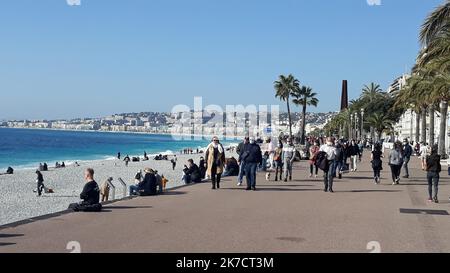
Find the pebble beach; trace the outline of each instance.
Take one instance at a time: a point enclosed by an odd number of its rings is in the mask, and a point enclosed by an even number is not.
[[[138,171],[148,167],[158,171],[159,175],[164,175],[169,181],[166,186],[167,189],[183,185],[181,180],[183,167],[191,157],[197,165],[202,154],[183,154],[177,156],[177,164],[175,170],[172,170],[172,165],[170,161],[174,156],[169,156],[169,160],[155,160],[151,159],[147,161],[133,162],[129,162],[128,168],[123,161],[116,159],[79,162],[80,166],[70,165],[58,169],[50,168],[49,171],[43,172],[45,186],[54,190],[54,193],[45,193],[39,197],[32,191],[36,189],[36,178],[35,169],[27,169],[15,170],[14,174],[10,175],[0,175],[0,202],[2,205],[0,212],[0,225],[3,225],[30,218],[62,211],[66,209],[70,203],[76,202],[80,201],[79,195],[85,182],[83,178],[85,169],[89,167],[94,169],[95,173],[95,179],[99,185],[109,177],[113,178],[113,183],[116,187],[115,199],[123,198],[123,188],[117,179],[120,178],[127,184],[127,195],[129,185],[134,184],[134,176]],[[228,152],[227,157],[236,156]]]

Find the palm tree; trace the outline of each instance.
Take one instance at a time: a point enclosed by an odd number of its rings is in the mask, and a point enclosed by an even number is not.
[[[364,85],[362,92],[361,99],[366,100],[371,104],[376,100],[377,100],[382,92],[382,90],[379,85],[372,82],[368,87],[368,85]],[[370,125],[370,130],[371,136],[373,139],[374,130],[375,129],[371,126]]]
[[[276,92],[275,97],[281,99],[279,100],[285,101],[287,105],[289,129],[290,136],[292,139],[292,122],[290,108],[290,96],[293,91],[297,88],[299,88],[300,84],[298,80],[291,74],[287,75],[289,76],[280,75],[278,80],[274,82],[274,87]]]
[[[444,4],[439,7],[429,15],[422,26],[420,34],[420,40],[425,48],[421,53],[418,64],[421,68],[428,71],[432,76],[432,83],[433,87],[429,95],[430,100],[440,100],[440,120],[439,139],[438,143],[439,147],[439,152],[442,156],[446,156],[445,142],[445,138],[447,134],[447,126],[448,102],[450,98],[450,41],[450,0],[447,0]]]
[[[294,97],[295,97],[292,101],[295,105],[300,106],[302,106],[302,116],[301,137],[300,142],[303,146],[305,143],[305,136],[306,116],[307,106],[312,106],[317,107],[319,101],[316,97],[317,95],[318,94],[313,92],[312,88],[304,86],[300,87],[302,88],[297,88],[290,94]]]
[[[394,122],[384,113],[378,112],[369,117],[367,121],[375,130],[377,134],[377,139],[380,140],[381,138],[382,133],[387,130],[391,130],[393,128],[393,124]]]
[[[425,47],[429,44],[443,32],[443,31],[448,30],[449,26],[450,16],[450,0],[447,0],[444,4],[439,7],[428,16],[422,26],[420,33],[420,40]]]

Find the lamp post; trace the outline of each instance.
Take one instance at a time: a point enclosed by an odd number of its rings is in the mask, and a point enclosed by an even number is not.
[[[356,140],[357,136],[357,114],[355,111],[354,116],[354,120],[353,118],[354,122],[354,125],[353,138],[354,139]]]
[[[361,134],[360,132],[361,136],[361,140],[363,140],[364,136],[364,108],[362,108],[360,109],[361,113],[361,124],[360,128]]]

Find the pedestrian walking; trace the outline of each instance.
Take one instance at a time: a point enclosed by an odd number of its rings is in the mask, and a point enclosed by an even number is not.
[[[211,179],[212,185],[212,189],[220,188],[220,184],[221,176],[224,170],[225,156],[225,151],[222,145],[219,140],[217,136],[213,137],[211,142],[206,149],[206,154],[205,154],[207,169],[207,174]]]
[[[37,177],[36,181],[37,185],[37,190],[38,196],[40,196],[42,195],[42,191],[45,189],[44,182],[43,184],[44,180],[42,173],[38,170],[36,171]]]
[[[412,157],[413,150],[410,144],[409,143],[408,139],[404,139],[403,144],[403,159],[404,157],[403,164],[404,174],[403,178],[409,178],[409,169],[408,165],[410,161],[411,155]]]
[[[347,155],[350,156],[351,160],[350,165],[352,166],[350,167],[352,172],[356,172],[357,170],[357,162],[359,158],[360,154],[359,146],[356,144],[355,140],[352,140],[350,146],[349,144]]]
[[[372,167],[374,174],[374,180],[375,184],[379,184],[381,180],[382,160],[383,155],[380,144],[376,144],[371,154],[371,159]]]
[[[319,151],[325,153],[326,166],[327,167],[323,169],[324,173],[324,191],[333,193],[333,176],[331,171],[334,166],[334,162],[336,155],[336,149],[334,145],[334,140],[332,137],[328,137],[325,144],[321,146]]]
[[[318,176],[318,166],[315,165],[316,159],[316,157],[320,149],[320,145],[319,141],[315,141],[313,145],[309,148],[309,156],[310,172],[309,177],[311,178],[313,175],[314,168],[315,168],[315,172],[314,173],[316,179]]]
[[[293,163],[295,159],[296,153],[297,152],[295,146],[294,146],[291,138],[289,137],[287,140],[286,145],[283,146],[283,150],[282,154],[284,171],[284,175],[285,177],[284,182],[287,182],[288,178],[290,182],[292,179],[292,173]]]
[[[275,181],[278,181],[278,176],[280,181],[282,180],[283,168],[282,154],[283,150],[283,146],[281,142],[280,142],[274,152],[274,159],[273,157],[275,168]]]
[[[401,168],[403,164],[403,157],[402,144],[398,142],[394,143],[394,148],[390,151],[389,158],[389,164],[391,169],[392,179],[393,182],[392,185],[398,185],[400,181],[400,176]]]
[[[247,183],[246,190],[256,190],[256,174],[257,166],[262,163],[262,153],[259,145],[256,142],[254,137],[249,138],[249,143],[244,145],[243,149],[239,157],[239,162],[245,162],[244,167],[245,165],[245,172]]]
[[[237,177],[238,182],[237,185],[240,186],[242,185],[244,174],[245,176],[245,162],[244,162],[239,159],[238,161],[239,165],[239,170],[238,179]],[[249,143],[249,138],[247,135],[242,142],[237,145],[236,151],[240,156],[243,151],[245,145]]]
[[[440,162],[441,158],[441,157],[438,153],[438,147],[437,145],[433,145],[431,149],[431,153],[426,158],[426,166],[428,186],[428,191],[429,197],[428,201],[431,202],[439,203],[438,198],[438,187],[440,178],[441,166]],[[434,189],[434,194],[433,192]]]

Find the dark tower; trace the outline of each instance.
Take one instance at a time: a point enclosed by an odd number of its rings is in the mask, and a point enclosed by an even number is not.
[[[343,80],[342,87],[341,104],[341,108],[340,110],[342,111],[348,108],[348,85],[347,80]]]

